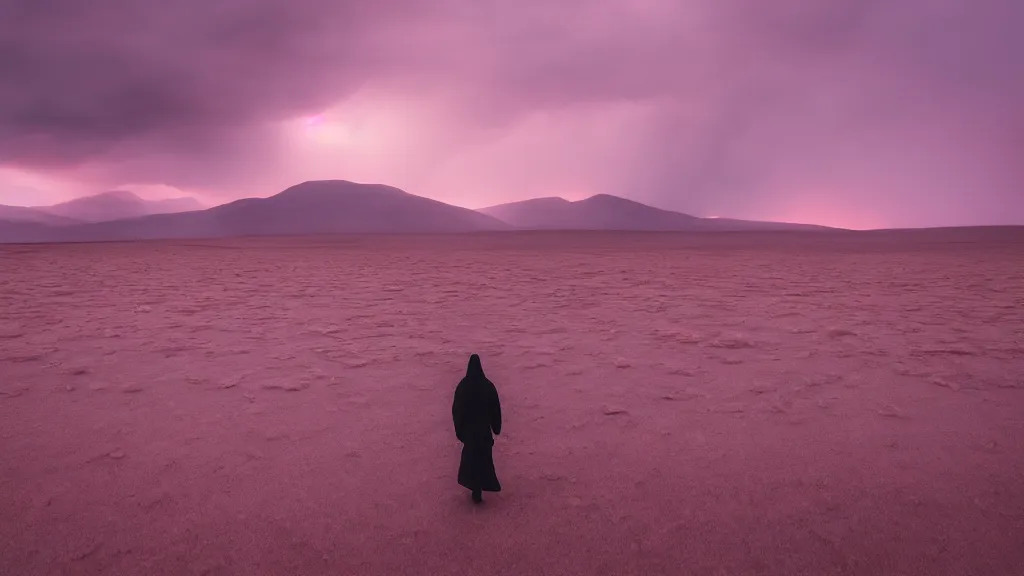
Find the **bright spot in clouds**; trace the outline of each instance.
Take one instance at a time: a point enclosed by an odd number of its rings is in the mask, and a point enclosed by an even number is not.
[[[357,144],[354,140],[352,130],[340,121],[329,117],[325,114],[318,114],[301,119],[302,129],[304,136],[314,143],[327,146],[340,146]]]

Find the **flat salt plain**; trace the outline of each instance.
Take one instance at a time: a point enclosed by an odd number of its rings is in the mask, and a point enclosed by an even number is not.
[[[719,234],[523,233],[456,236],[313,238],[0,246],[0,574],[235,575],[691,574],[696,575],[1024,575],[1024,232],[1017,228],[861,234]],[[506,423],[494,453],[505,491],[476,508],[455,481],[459,451],[450,420],[451,395],[473,351],[501,392]]]

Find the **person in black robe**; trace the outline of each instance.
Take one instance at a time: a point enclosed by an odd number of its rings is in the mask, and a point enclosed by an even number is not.
[[[482,503],[482,491],[501,492],[501,486],[496,476],[492,452],[494,442],[491,432],[499,436],[501,429],[501,411],[499,398],[495,386],[484,374],[479,356],[474,353],[470,358],[466,375],[457,386],[452,407],[452,413],[456,436],[463,446],[458,474],[458,484],[472,491],[473,502]]]

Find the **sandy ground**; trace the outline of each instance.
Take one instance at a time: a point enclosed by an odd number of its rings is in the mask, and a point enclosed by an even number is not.
[[[702,575],[1024,575],[1024,237],[1009,232],[971,241],[934,233],[926,238],[794,235],[523,234],[409,238],[307,239],[0,247],[0,574],[249,575],[685,574]],[[471,352],[479,353],[504,402],[505,434],[497,439],[494,456],[505,491],[476,508],[455,481],[459,452],[450,421],[451,396]]]

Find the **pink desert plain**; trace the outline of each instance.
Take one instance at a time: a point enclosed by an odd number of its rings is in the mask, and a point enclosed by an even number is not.
[[[1024,564],[1022,462],[1022,233],[1015,228],[855,234],[534,232],[3,246],[0,250],[4,278],[0,346],[0,574],[574,574],[1017,575]],[[478,352],[502,396],[506,424],[494,450],[504,491],[475,508],[455,481],[459,450],[450,421],[451,395],[471,352]]]

